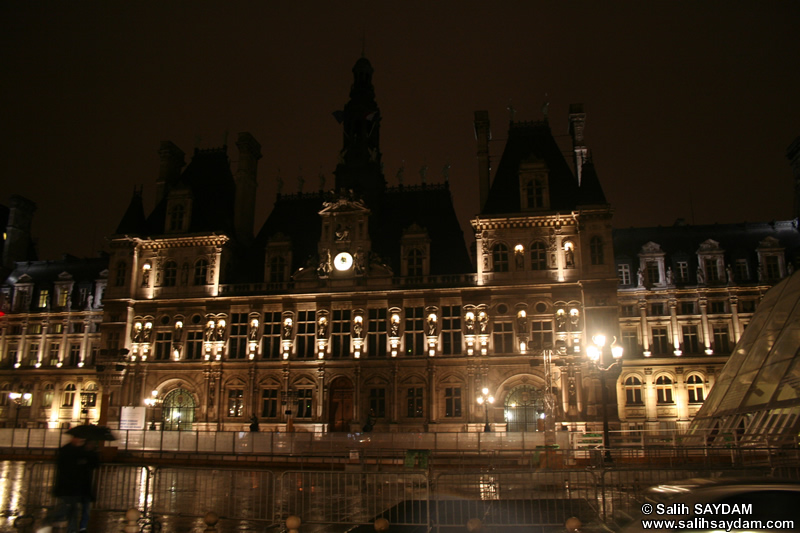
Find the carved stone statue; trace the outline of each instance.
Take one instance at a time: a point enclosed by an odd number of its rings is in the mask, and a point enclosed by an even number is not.
[[[353,326],[354,337],[358,339],[362,338],[363,329],[363,325],[361,320],[355,320]]]
[[[427,319],[427,326],[428,336],[435,336],[436,334],[437,319],[434,314],[430,314]]]
[[[702,285],[705,284],[705,273],[702,267],[698,267],[696,277],[697,275],[697,281],[698,285]]]
[[[644,282],[645,276],[644,267],[642,266],[637,272],[637,277],[638,287],[642,287],[644,286]]]
[[[726,275],[727,283],[730,283],[729,284],[734,282],[734,276],[732,268],[730,264],[729,263],[726,267]]]
[[[142,324],[137,322],[134,326],[132,333],[132,340],[134,343],[138,343],[142,342]]]
[[[283,327],[283,339],[289,339],[291,338],[293,322],[291,318],[287,318],[284,320]]]
[[[674,285],[674,275],[673,271],[671,267],[667,267],[666,277],[666,281],[667,285]]]
[[[326,316],[321,316],[318,321],[317,336],[318,338],[323,339],[327,337],[327,330],[328,322]]]
[[[205,329],[204,336],[206,342],[212,342],[214,339],[215,326],[215,322],[212,320],[208,321]]]
[[[479,322],[479,329],[481,334],[489,333],[488,332],[489,318],[487,314],[481,311],[478,318]]]
[[[466,330],[468,335],[473,335],[474,333],[474,315],[470,312],[465,318],[465,322]]]
[[[254,320],[251,321],[248,336],[250,341],[254,341],[257,340],[258,328],[258,321],[254,319]]]
[[[399,321],[400,320],[396,321],[392,320],[390,324],[390,337],[399,337]]]

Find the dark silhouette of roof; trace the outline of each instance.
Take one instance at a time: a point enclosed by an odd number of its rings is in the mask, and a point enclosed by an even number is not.
[[[122,235],[147,235],[150,233],[148,226],[143,204],[141,189],[134,191],[128,207],[116,229],[115,234]]]
[[[550,210],[554,212],[574,210],[579,191],[578,183],[554,138],[547,122],[539,122],[512,122],[509,127],[508,138],[485,204],[482,214],[493,214],[516,213],[521,212],[519,171],[522,164],[526,162],[542,162],[549,171],[548,191],[550,198]]]
[[[584,206],[595,205],[608,205],[607,201],[592,161],[588,160],[582,168],[578,199],[578,205]]]

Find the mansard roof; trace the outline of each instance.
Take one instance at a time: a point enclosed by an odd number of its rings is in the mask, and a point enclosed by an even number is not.
[[[369,226],[372,250],[386,264],[399,274],[401,262],[401,243],[403,231],[414,224],[427,229],[431,242],[430,271],[432,275],[469,273],[473,269],[466,247],[463,234],[454,209],[449,187],[445,184],[390,188],[377,198],[377,205],[365,204],[371,212]],[[256,246],[265,247],[271,237],[282,234],[290,238],[292,245],[292,269],[314,265],[317,261],[317,246],[321,231],[320,211],[324,210],[324,202],[332,200],[331,193],[312,193],[284,196],[279,196],[272,211],[257,237]]]
[[[583,164],[578,199],[577,203],[582,206],[595,205],[607,205],[608,203],[605,196],[593,162],[590,160]]]
[[[483,210],[481,215],[496,214],[517,213],[521,211],[519,172],[520,166],[527,161],[541,161],[547,167],[549,174],[548,190],[550,197],[550,207],[552,211],[571,211],[576,207],[579,196],[578,183],[554,138],[547,121],[537,122],[514,122],[510,124],[507,141]],[[594,199],[596,190],[590,196]]]
[[[702,244],[710,239],[718,243],[720,248],[731,258],[745,258],[754,254],[763,240],[770,238],[777,239],[781,246],[786,249],[788,258],[800,257],[800,230],[797,219],[786,221],[778,221],[767,223],[747,223],[700,225],[688,225],[680,221],[672,226],[644,227],[613,229],[613,238],[615,254],[618,258],[624,256],[637,257],[643,245],[650,241],[657,243],[667,255],[684,254],[689,257],[696,255]]]
[[[131,199],[130,203],[117,228],[114,234],[121,235],[146,235],[150,233],[148,226],[143,203],[141,190],[135,190]]]

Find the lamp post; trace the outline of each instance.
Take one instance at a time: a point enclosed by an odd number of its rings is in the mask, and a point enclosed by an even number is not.
[[[484,432],[490,432],[491,430],[489,422],[488,410],[489,404],[494,404],[494,397],[489,394],[489,389],[485,387],[481,389],[481,394],[477,397],[477,402],[479,405],[483,405],[485,413],[485,419]]]
[[[606,342],[606,336],[602,334],[598,334],[592,337],[592,343],[586,348],[586,354],[594,368],[601,373],[602,397],[603,433],[604,459],[605,463],[613,461],[610,451],[610,442],[607,406],[608,401],[607,376],[611,370],[619,364],[623,353],[623,348],[616,344],[616,337],[612,337],[612,341],[610,345],[610,350],[614,361],[605,367],[604,362],[604,357]]]
[[[22,405],[27,403],[32,397],[31,393],[25,392],[27,393],[9,392],[8,397],[15,405],[15,413],[14,428],[18,426],[19,411]]]
[[[150,398],[145,398],[144,401],[147,406],[151,408],[151,422],[148,430],[156,430],[155,416],[156,414],[155,409],[159,402],[157,390],[153,390]]]

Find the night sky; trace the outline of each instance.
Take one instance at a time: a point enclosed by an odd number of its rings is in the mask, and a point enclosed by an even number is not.
[[[387,181],[393,186],[398,166],[405,165],[405,184],[419,183],[419,168],[428,165],[428,183],[440,182],[442,167],[449,162],[451,190],[468,240],[469,218],[477,212],[477,167],[472,122],[474,109],[489,110],[493,133],[492,154],[497,163],[506,137],[510,101],[518,120],[540,120],[547,101],[552,131],[567,150],[568,104],[584,102],[587,113],[586,138],[618,227],[670,225],[679,217],[698,223],[761,221],[792,218],[791,171],[784,150],[800,133],[800,40],[797,36],[800,2],[594,2],[374,1],[336,2],[194,2],[77,2],[7,1],[0,3],[1,107],[0,204],[16,192],[39,204],[33,227],[41,259],[57,259],[64,253],[91,257],[101,250],[128,204],[134,186],[143,185],[146,210],[152,209],[160,140],[172,140],[189,156],[195,148],[221,147],[228,131],[229,156],[236,162],[236,133],[249,130],[262,145],[255,231],[265,222],[276,193],[279,168],[286,193],[297,190],[297,176],[305,177],[305,191],[318,189],[320,171],[331,188],[342,131],[332,116],[348,99],[352,67],[364,49],[374,68],[375,95],[382,112],[381,146]]]

